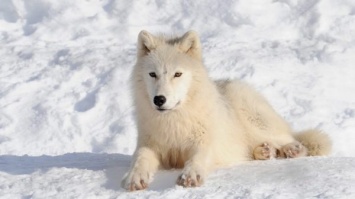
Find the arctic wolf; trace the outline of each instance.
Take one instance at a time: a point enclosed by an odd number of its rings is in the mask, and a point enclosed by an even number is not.
[[[293,133],[288,124],[273,109],[263,97],[250,87],[242,82],[225,80],[214,81],[209,78],[202,61],[201,46],[199,38],[195,32],[190,31],[180,37],[172,38],[161,36],[155,36],[145,31],[141,31],[138,37],[137,60],[132,75],[132,82],[138,132],[137,148],[133,156],[133,160],[130,170],[125,176],[122,182],[122,186],[130,191],[145,189],[152,180],[155,172],[159,169],[182,168],[182,172],[177,180],[177,184],[186,187],[200,186],[205,180],[208,173],[216,168],[227,166],[254,159],[261,160],[276,158],[293,158],[305,156],[326,155],[330,152],[331,143],[328,137],[317,130],[309,130],[297,133]]]

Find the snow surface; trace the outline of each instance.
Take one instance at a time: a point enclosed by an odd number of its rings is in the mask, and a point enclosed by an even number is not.
[[[127,198],[147,197],[158,198],[355,198],[355,0],[336,1],[328,0],[234,0],[228,1],[198,0],[194,1],[130,0],[1,0],[0,5],[0,198]],[[129,75],[135,60],[137,34],[142,28],[154,33],[160,32],[181,34],[193,28],[200,34],[204,53],[204,61],[212,78],[237,78],[248,82],[268,98],[270,102],[281,115],[290,122],[295,131],[315,127],[322,129],[333,139],[334,149],[331,157],[249,162],[239,166],[219,170],[211,174],[204,186],[194,189],[184,189],[173,185],[179,171],[160,171],[148,191],[129,193],[119,188],[120,179],[128,169],[131,155],[135,149],[136,131],[129,92]]]

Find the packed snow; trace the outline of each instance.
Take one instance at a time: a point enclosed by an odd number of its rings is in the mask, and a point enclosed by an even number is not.
[[[242,0],[220,1],[207,0],[185,1],[139,0],[1,0],[0,5],[0,198],[208,198],[355,198],[355,1],[309,0]],[[200,34],[205,64],[212,78],[236,78],[250,83],[267,98],[281,116],[290,122],[295,131],[314,127],[324,130],[333,141],[333,151],[330,157],[322,157],[250,162],[212,172],[203,187],[187,189],[174,185],[180,170],[159,171],[148,190],[131,193],[120,188],[120,180],[129,167],[137,136],[131,100],[129,79],[131,70],[135,62],[137,34],[143,29],[153,33],[180,34],[192,29]]]

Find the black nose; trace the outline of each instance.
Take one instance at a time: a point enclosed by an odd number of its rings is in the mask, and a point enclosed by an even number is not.
[[[166,98],[164,96],[160,95],[159,96],[155,96],[153,101],[156,106],[160,107],[166,102]]]

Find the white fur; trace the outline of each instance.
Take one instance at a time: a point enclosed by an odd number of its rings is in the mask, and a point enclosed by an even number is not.
[[[202,62],[201,45],[196,32],[190,31],[181,37],[174,38],[158,37],[143,30],[138,37],[137,61],[132,74],[133,95],[135,102],[138,133],[138,141],[131,168],[122,181],[122,186],[129,190],[137,190],[146,188],[151,180],[155,172],[160,168],[183,168],[182,175],[177,179],[177,184],[188,187],[201,185],[210,171],[216,168],[231,165],[253,159],[290,158],[308,155],[325,155],[330,152],[330,140],[323,134],[319,133],[315,130],[304,133],[299,143],[293,135],[289,126],[273,109],[264,98],[249,86],[238,81],[228,81],[224,80],[215,82],[210,79]],[[153,101],[156,95],[163,95],[167,98],[163,107],[166,111],[159,111]],[[176,72],[182,73],[181,77],[173,77]],[[157,77],[153,78],[149,75],[153,71]],[[308,137],[312,138],[311,142],[307,142]],[[317,151],[313,150],[312,146],[316,146]]]

